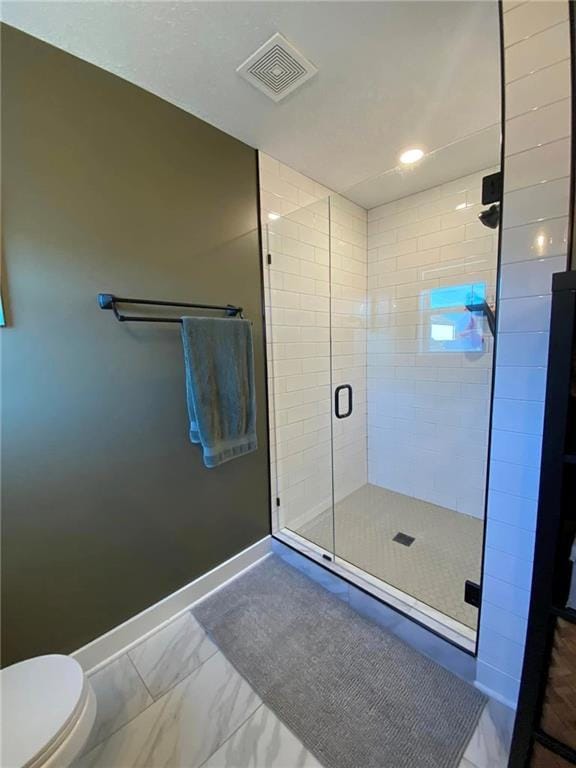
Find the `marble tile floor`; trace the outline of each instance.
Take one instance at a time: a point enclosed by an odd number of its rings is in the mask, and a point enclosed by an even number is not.
[[[76,760],[74,768],[200,768],[320,768],[320,763],[262,702],[256,694],[208,638],[191,613],[185,613],[134,648],[95,673],[91,678],[98,701],[98,718],[94,732],[84,754]],[[506,768],[511,711],[491,701],[486,707],[459,768]]]

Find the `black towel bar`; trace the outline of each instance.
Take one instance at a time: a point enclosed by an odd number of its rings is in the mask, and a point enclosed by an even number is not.
[[[223,311],[230,317],[243,317],[243,308],[232,305],[216,305],[197,303],[189,303],[119,297],[106,293],[98,293],[98,303],[101,309],[112,310],[117,320],[122,322],[126,321],[135,322],[157,322],[180,323],[182,322],[181,318],[158,317],[148,316],[133,316],[122,314],[118,309],[117,304],[131,304],[153,306],[176,307],[185,307],[197,309],[203,309]]]

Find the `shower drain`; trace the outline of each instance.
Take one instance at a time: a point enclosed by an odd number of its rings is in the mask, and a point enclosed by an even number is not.
[[[412,545],[415,540],[415,538],[404,533],[399,532],[394,536],[393,541],[401,544],[408,547]]]

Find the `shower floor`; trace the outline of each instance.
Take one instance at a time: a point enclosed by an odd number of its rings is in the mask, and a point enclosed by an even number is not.
[[[470,516],[373,485],[366,484],[335,505],[333,531],[332,510],[326,510],[305,525],[291,530],[332,553],[336,541],[335,555],[476,631],[478,610],[464,602],[464,584],[467,579],[480,583],[483,521]],[[393,540],[399,532],[415,540],[408,546]]]

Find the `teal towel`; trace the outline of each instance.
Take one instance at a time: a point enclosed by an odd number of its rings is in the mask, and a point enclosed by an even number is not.
[[[211,468],[257,449],[256,424],[256,402],[255,398],[252,330],[250,321],[236,318],[217,318],[183,317],[181,330],[184,351],[187,401],[190,426],[190,441],[202,444],[205,467]]]

